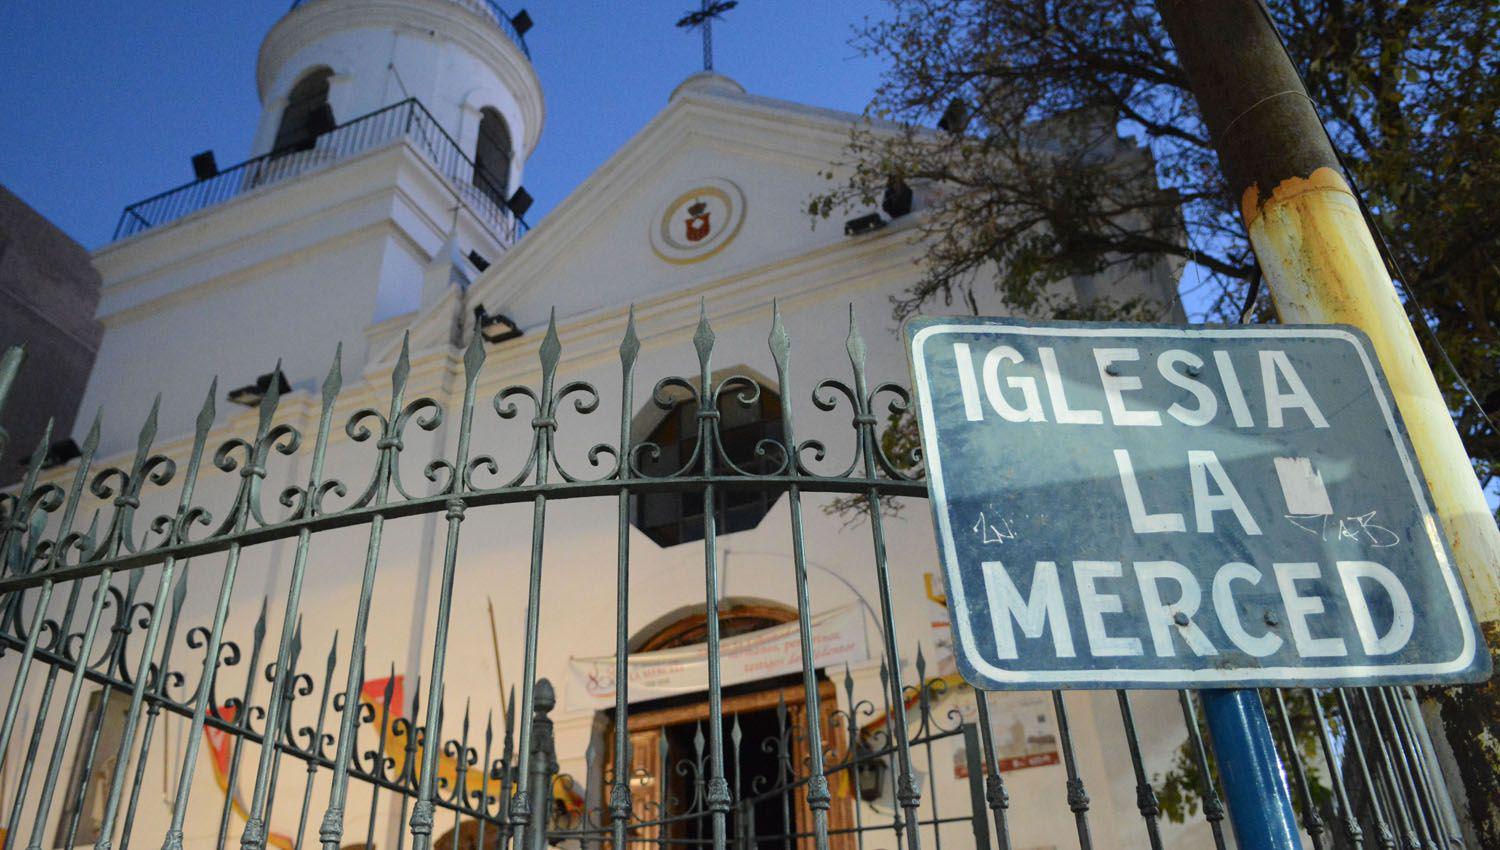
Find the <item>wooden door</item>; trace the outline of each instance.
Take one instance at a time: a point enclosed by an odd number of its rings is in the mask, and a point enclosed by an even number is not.
[[[709,718],[707,699],[683,705],[632,713],[627,721],[631,746],[631,789],[634,821],[653,821],[662,817],[663,795],[671,777],[662,775],[661,741],[669,728],[704,722]],[[773,709],[783,700],[787,707],[788,723],[794,731],[791,743],[794,769],[799,776],[805,774],[810,755],[806,732],[806,700],[801,686],[792,686],[727,697],[723,699],[723,716]],[[831,803],[828,820],[830,850],[855,850],[857,839],[849,830],[854,826],[854,784],[841,773],[829,776]],[[820,726],[827,765],[834,765],[848,759],[847,737],[843,729],[833,722],[837,706],[836,690],[830,681],[819,682]],[[805,787],[799,786],[793,793],[793,829],[807,835],[797,841],[798,850],[813,850],[815,843],[812,835],[812,811],[807,805]],[[662,835],[659,825],[631,827],[631,847],[657,846],[659,841],[670,845],[671,837]],[[606,730],[606,765],[613,765],[613,730]],[[778,839],[773,845],[779,850],[785,845]],[[674,760],[683,754],[673,753]]]

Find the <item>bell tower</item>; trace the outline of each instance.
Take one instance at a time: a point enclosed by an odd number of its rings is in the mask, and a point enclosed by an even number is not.
[[[544,118],[543,95],[524,39],[532,21],[524,11],[509,13],[493,0],[297,0],[262,41],[255,71],[262,109],[248,160],[220,167],[209,153],[193,158],[196,180],[126,206],[112,242],[93,254],[102,279],[99,317],[106,329],[83,405],[145,415],[129,387],[137,364],[153,363],[155,383],[168,388],[162,402],[164,434],[190,431],[193,399],[217,375],[228,390],[222,415],[246,414],[278,359],[289,387],[314,387],[337,344],[347,376],[388,367],[408,331],[414,351],[443,352],[461,337],[478,304],[469,304],[468,284],[523,237],[529,196],[520,190],[527,159],[537,144]]]
[[[357,118],[408,100],[416,100],[482,173],[485,192],[506,202],[521,183],[525,163],[540,137],[544,114],[541,86],[532,67],[524,37],[532,22],[524,10],[512,15],[492,0],[298,0],[266,36],[260,48],[256,78],[263,109],[251,150],[254,155],[311,147],[319,135]]]

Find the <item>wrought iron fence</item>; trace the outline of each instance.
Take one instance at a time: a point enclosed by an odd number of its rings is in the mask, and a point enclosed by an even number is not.
[[[492,0],[448,0],[473,11],[492,20],[523,53],[530,59],[529,49],[522,34],[515,25],[514,20],[500,5]],[[294,10],[301,6],[310,4],[315,0],[293,0],[290,9]]]
[[[264,154],[225,169],[212,176],[179,186],[125,207],[113,235],[116,240],[163,225],[245,194],[399,141],[406,141],[437,169],[460,200],[502,245],[509,245],[525,233],[526,225],[500,200],[506,193],[487,174],[476,168],[472,160],[417,99],[410,98],[343,123],[315,138],[308,149],[286,148]]]
[[[859,327],[849,325],[847,377],[800,382],[791,370],[791,340],[777,311],[768,336],[777,394],[788,400],[807,393],[818,410],[850,414],[852,452],[841,470],[822,472],[835,439],[808,436],[795,426],[792,403],[780,405],[779,437],[761,440],[751,469],[726,450],[720,434],[722,404],[752,406],[764,390],[749,376],[715,377],[716,335],[705,315],[693,335],[697,373],[657,379],[647,397],[663,411],[690,404],[697,436],[691,455],[675,469],[659,470],[660,447],[632,436],[639,342],[632,317],[620,346],[618,440],[588,450],[589,476],[561,460],[562,420],[598,414],[602,395],[592,383],[558,376],[562,350],[554,323],[539,346],[539,383],[507,386],[483,401],[478,389],[487,349],[476,333],[462,355],[462,396],[453,410],[436,397],[406,398],[411,362],[403,344],[384,405],[356,409],[342,425],[350,441],[373,449],[362,480],[334,477],[325,466],[343,379],[337,354],[323,382],[315,433],[277,421],[280,387],[271,381],[251,434],[211,445],[217,387],[211,385],[182,464],[156,450],[157,410],[152,407],[128,465],[95,470],[101,428],[96,418],[77,462],[57,484],[43,478],[46,434],[19,487],[0,502],[0,658],[12,671],[0,731],[0,754],[24,740],[24,756],[7,790],[4,847],[75,846],[85,800],[97,802],[96,849],[161,838],[165,850],[179,849],[206,740],[214,770],[224,769],[217,844],[258,850],[273,842],[266,820],[277,794],[301,795],[297,832],[282,845],[299,849],[313,822],[324,850],[343,845],[351,780],[367,794],[366,847],[376,840],[378,806],[398,812],[415,850],[428,850],[441,818],[453,818],[452,848],[473,822],[478,846],[539,850],[552,841],[588,846],[861,848],[876,834],[881,848],[939,848],[955,828],[976,846],[1009,850],[1012,822],[1034,813],[1012,809],[993,734],[989,698],[930,675],[918,650],[914,680],[904,673],[881,505],[889,499],[926,496],[919,455],[894,455],[878,429],[885,418],[906,413],[908,392],[895,383],[871,383]],[[746,741],[737,710],[726,710],[721,658],[718,516],[705,509],[702,546],[708,688],[706,716],[686,749],[660,737],[655,762],[683,780],[643,801],[636,781],[652,757],[632,740],[628,670],[632,497],[652,492],[695,491],[711,506],[715,490],[773,491],[788,500],[800,671],[790,689],[802,706],[790,713],[784,698],[765,742]],[[1462,842],[1410,688],[1265,691],[1311,846],[1449,848]],[[555,778],[550,689],[537,664],[548,508],[561,500],[601,497],[616,501],[614,725],[597,781]],[[502,504],[531,506],[522,680],[497,729],[492,715],[448,714],[444,699],[458,543],[471,511]],[[857,695],[846,672],[842,708],[815,665],[802,511],[805,493],[857,495],[866,507],[880,643],[879,704]],[[427,681],[406,694],[394,671],[384,680],[366,680],[371,601],[387,521],[421,515],[441,516],[445,535]],[[303,592],[313,535],[338,529],[364,530],[355,616],[324,656],[310,662],[302,643]],[[270,642],[264,606],[246,643],[225,635],[243,551],[278,539],[294,544],[280,626]],[[186,720],[166,835],[138,836],[134,824],[158,717],[166,713]],[[1178,694],[1198,800],[1217,848],[1226,847],[1214,756],[1190,692]],[[1056,792],[1071,813],[1077,844],[1091,849],[1095,830],[1063,692],[1050,694],[1066,781]],[[1151,848],[1162,848],[1163,805],[1143,758],[1131,694],[1116,696],[1143,831]],[[967,808],[943,812],[916,775],[933,775],[933,746],[964,742],[969,794]],[[430,491],[417,493],[400,476],[408,429],[437,430],[456,414],[456,443],[422,466]],[[497,447],[474,444],[474,420],[483,410],[520,427],[529,407],[528,449],[516,467],[502,471]],[[265,500],[271,454],[307,457],[306,477]],[[890,804],[877,820],[849,794],[884,769]],[[233,484],[233,502],[217,517],[199,498],[206,475]],[[175,508],[145,521],[142,493],[175,487]],[[180,619],[189,594],[213,598],[211,621],[189,626]],[[742,756],[756,746],[776,757],[774,773],[746,777]],[[111,705],[126,718],[108,753],[100,730]],[[70,740],[80,744],[81,782],[62,781]],[[583,790],[577,812],[553,808],[558,785]],[[254,759],[254,783],[239,785],[240,767]],[[310,809],[315,785],[327,793],[322,813]],[[285,776],[299,763],[307,775],[298,783]],[[232,810],[246,823],[233,835]]]

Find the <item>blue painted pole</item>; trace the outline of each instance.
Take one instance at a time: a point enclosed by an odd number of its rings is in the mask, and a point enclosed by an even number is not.
[[[1282,764],[1274,745],[1266,713],[1255,690],[1221,689],[1200,691],[1213,743],[1234,834],[1239,847],[1257,850],[1300,850],[1301,845],[1291,799]]]

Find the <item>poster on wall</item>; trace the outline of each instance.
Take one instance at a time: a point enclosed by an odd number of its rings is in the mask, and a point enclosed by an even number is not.
[[[991,694],[989,703],[997,766],[1001,773],[1060,764],[1060,752],[1050,697],[1048,693],[1003,692]],[[954,777],[963,779],[969,776],[967,754],[962,746],[954,754]]]

